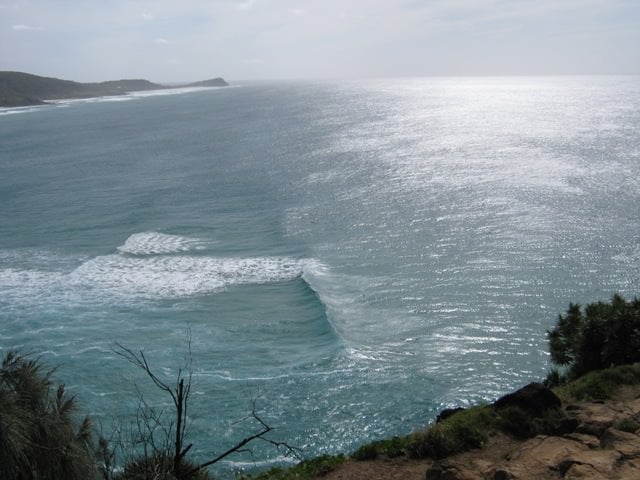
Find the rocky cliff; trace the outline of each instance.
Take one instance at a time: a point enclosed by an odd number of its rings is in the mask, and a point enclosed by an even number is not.
[[[557,479],[574,480],[580,479],[591,480],[640,480],[640,385],[628,386],[619,389],[616,394],[606,401],[586,401],[563,404],[561,408],[567,421],[564,433],[549,435],[540,435],[527,439],[519,440],[502,432],[493,432],[483,449],[475,449],[439,460],[413,460],[406,458],[380,458],[370,461],[347,461],[322,478],[329,480],[381,480],[385,479],[420,480],[547,480]]]

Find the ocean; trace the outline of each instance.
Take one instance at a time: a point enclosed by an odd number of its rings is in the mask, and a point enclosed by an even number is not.
[[[0,110],[0,354],[13,349],[39,356],[46,365],[58,367],[53,377],[77,395],[81,412],[91,414],[105,435],[120,427],[123,436],[138,407],[137,388],[151,406],[169,406],[171,400],[113,351],[117,342],[143,352],[160,377],[171,383],[191,355],[190,439],[193,457],[204,462],[255,431],[256,425],[243,420],[254,408],[274,429],[270,436],[300,448],[305,456],[352,451],[365,442],[410,432],[430,422],[442,408],[488,401],[531,381],[543,379],[549,368],[546,332],[571,302],[607,301],[615,291],[631,299],[638,294],[640,269],[640,78],[639,77],[506,77],[394,79],[309,82],[236,82],[234,87],[61,102],[47,106]],[[257,444],[251,454],[232,456],[216,468],[221,475],[287,461],[271,446]]]

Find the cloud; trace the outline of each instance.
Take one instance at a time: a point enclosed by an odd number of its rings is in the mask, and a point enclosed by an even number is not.
[[[242,10],[249,10],[253,8],[255,4],[255,0],[245,0],[238,4],[238,8]]]
[[[640,60],[637,45],[640,40],[640,4],[639,0],[395,0],[179,0],[114,0],[107,2],[32,0],[0,0],[0,16],[8,27],[0,30],[0,57],[26,70],[35,70],[88,81],[117,76],[147,76],[169,81],[207,76],[212,68],[230,78],[309,78],[320,77],[455,74],[561,73],[638,71]],[[180,59],[181,69],[166,68],[167,58]]]
[[[12,25],[12,29],[16,31],[35,31],[42,30],[42,27],[38,27],[29,25],[19,24],[14,24],[16,25]]]

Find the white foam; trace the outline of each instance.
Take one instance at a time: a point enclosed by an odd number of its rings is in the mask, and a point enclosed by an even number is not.
[[[167,256],[135,257],[115,254],[95,258],[84,263],[70,274],[69,279],[78,288],[92,289],[101,294],[130,297],[161,298],[172,298],[213,293],[234,285],[253,284],[262,284],[293,279],[302,274],[303,262],[292,258],[279,257],[230,258],[179,255]]]
[[[59,107],[66,107],[72,104],[83,103],[91,103],[114,102],[121,102],[133,100],[133,98],[125,94],[124,95],[120,95],[97,97],[78,98],[62,99],[54,99],[46,100],[47,103],[52,104]]]
[[[143,232],[131,235],[122,246],[118,247],[119,252],[135,255],[143,255],[166,254],[183,252],[205,248],[205,242],[199,239],[155,232]]]
[[[17,114],[34,112],[42,109],[47,107],[47,105],[43,105],[39,106],[17,107],[0,108],[0,116],[12,115]]]
[[[62,99],[54,99],[46,100],[46,102],[59,105],[61,104],[84,103],[109,102],[117,102],[128,101],[142,98],[158,96],[177,95],[201,91],[221,89],[226,87],[181,87],[177,88],[171,88],[152,90],[137,91],[125,93],[118,95],[114,95],[82,98]]]
[[[220,89],[226,87],[176,87],[172,88],[155,90],[151,90],[132,92],[127,95],[138,98],[156,96],[176,95],[195,92]]]
[[[61,278],[61,274],[54,273],[35,270],[23,270],[10,268],[0,270],[0,285],[4,289],[14,289],[28,287],[32,288],[44,285],[50,285],[57,281]]]
[[[301,276],[305,265],[311,261],[287,257],[218,257],[204,254],[203,250],[212,243],[200,239],[156,232],[144,232],[131,235],[113,254],[89,258],[60,256],[56,252],[0,250],[0,289],[3,293],[0,303],[23,305],[43,302],[50,305],[66,305],[80,303],[111,302],[115,298],[126,303],[130,300],[145,299],[155,300],[214,293],[235,285],[260,284],[291,280]]]

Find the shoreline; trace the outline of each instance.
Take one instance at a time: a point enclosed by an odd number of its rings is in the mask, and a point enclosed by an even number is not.
[[[47,77],[43,77],[22,72],[2,71],[0,75],[0,108],[8,108],[31,107],[46,105],[56,101],[79,100],[125,96],[133,94],[141,94],[145,92],[155,92],[154,95],[160,95],[164,92],[170,92],[181,91],[185,89],[204,89],[225,87],[230,85],[221,77],[213,78],[206,80],[176,85],[164,85],[155,83],[142,79],[127,79],[108,81],[96,83],[83,83]]]

